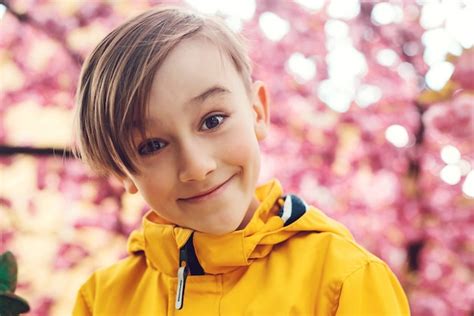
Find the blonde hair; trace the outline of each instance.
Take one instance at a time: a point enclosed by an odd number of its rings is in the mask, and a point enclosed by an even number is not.
[[[218,18],[199,14],[184,8],[172,7],[160,7],[146,12],[132,19],[115,29],[102,40],[86,60],[82,68],[77,93],[77,109],[75,119],[77,139],[77,146],[73,151],[95,171],[103,175],[113,175],[120,178],[126,177],[126,171],[137,174],[137,150],[132,135],[136,129],[145,136],[145,118],[149,95],[154,76],[160,65],[175,46],[184,39],[199,35],[208,39],[218,47],[221,51],[229,56],[240,74],[247,89],[250,89],[251,66],[247,51],[242,39],[232,31]]]

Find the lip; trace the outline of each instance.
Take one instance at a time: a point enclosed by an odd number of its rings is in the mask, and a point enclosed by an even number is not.
[[[190,202],[199,202],[212,198],[220,193],[225,190],[225,189],[234,176],[234,175],[221,184],[201,194],[199,194],[195,196],[187,198],[182,198],[178,199],[179,201]]]

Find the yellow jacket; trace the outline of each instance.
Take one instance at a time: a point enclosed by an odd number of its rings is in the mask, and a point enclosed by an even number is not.
[[[409,315],[408,301],[398,281],[386,264],[356,243],[346,228],[293,195],[282,197],[282,189],[279,182],[275,180],[256,189],[256,195],[261,203],[248,225],[242,230],[219,236],[206,234],[164,223],[153,211],[144,217],[142,230],[133,232],[130,237],[128,248],[131,255],[113,266],[95,272],[79,290],[73,315],[325,315]]]

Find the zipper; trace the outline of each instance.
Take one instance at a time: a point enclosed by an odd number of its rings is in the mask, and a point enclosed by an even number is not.
[[[194,249],[193,240],[193,235],[192,233],[185,245],[180,248],[179,253],[179,265],[177,273],[178,281],[177,286],[175,306],[176,310],[180,310],[183,308],[184,302],[185,286],[188,275],[204,275],[205,273],[198,260]]]
[[[178,278],[178,281],[176,295],[176,299],[175,306],[177,310],[178,310],[182,309],[184,301],[184,294],[186,282],[187,277],[189,273],[189,269],[187,265],[187,259],[186,248],[185,250],[186,245],[180,249],[179,254],[179,266],[177,274]]]

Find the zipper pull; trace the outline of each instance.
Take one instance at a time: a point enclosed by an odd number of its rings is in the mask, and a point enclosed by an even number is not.
[[[178,310],[182,309],[184,301],[184,294],[187,276],[189,272],[187,271],[189,271],[186,266],[183,266],[178,269],[178,282],[177,289],[175,306],[177,310]]]
[[[180,266],[177,273],[178,281],[176,295],[175,307],[177,310],[181,310],[184,304],[184,299],[186,280],[189,273],[189,270],[187,262],[187,255],[186,250],[184,245],[180,250],[179,261]]]

